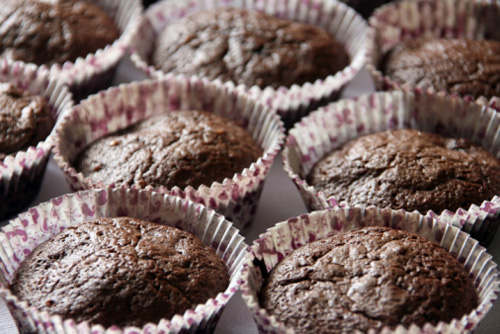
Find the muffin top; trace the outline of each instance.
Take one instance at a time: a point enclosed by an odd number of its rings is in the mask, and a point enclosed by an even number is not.
[[[43,65],[62,64],[67,61],[74,61],[110,44],[120,36],[120,32],[112,19],[99,7],[86,1],[70,0],[3,0],[0,9],[0,53],[2,57]]]
[[[468,209],[471,204],[479,205],[485,200],[489,200],[500,193],[500,163],[491,153],[463,139],[445,138],[438,135],[410,129],[400,129],[368,135],[354,139],[328,154],[315,165],[307,177],[307,182],[315,187],[316,191],[322,191],[328,197],[333,197],[339,202],[345,201],[350,205],[389,207],[393,209],[417,210],[424,214],[431,210],[439,214],[445,209],[454,211],[461,207]]]
[[[31,146],[36,146],[37,143],[45,139],[51,131],[54,123],[51,113],[46,100],[41,96],[33,95],[26,91],[19,89],[8,83],[0,83],[0,161],[10,154],[15,153],[20,150],[24,150]]]
[[[500,96],[500,41],[488,40],[440,39],[418,38],[404,41],[394,47],[386,56],[383,65],[383,73],[401,84],[407,84],[413,87],[429,87],[437,91],[445,91],[462,95],[471,95],[476,98],[483,96],[490,98],[494,96]]]
[[[227,287],[229,280],[228,272],[223,262],[210,247],[204,245],[196,236],[175,228],[126,217],[113,218],[100,218],[70,227],[40,245],[21,263],[11,286],[12,292],[22,300],[26,300],[33,306],[50,314],[57,314],[62,317],[106,326],[142,326],[148,322],[156,323],[162,318],[168,319],[212,298]]]
[[[377,332],[384,326],[395,327],[399,324],[409,327],[412,323],[420,326],[429,322],[436,325],[439,321],[447,322],[470,312],[477,306],[478,300],[476,291],[463,266],[443,248],[422,237],[404,231],[381,227],[367,227],[310,243],[296,250],[276,265],[267,277],[261,290],[261,305],[289,327],[295,328],[296,332],[305,334],[340,333],[352,333],[356,330],[366,332],[371,329]]]
[[[221,182],[226,178],[232,178],[235,173],[240,173],[258,159],[262,154],[262,150],[247,131],[234,122],[211,113],[189,110],[184,111],[164,112],[156,114],[120,132],[104,137],[89,145],[77,158],[75,165],[76,170],[91,178],[95,182],[135,185],[142,187],[149,185],[156,187],[163,186],[170,189],[176,185],[182,189],[188,186],[196,188],[203,184],[209,186],[214,182]]]
[[[163,71],[177,74],[194,75],[252,86],[256,85],[262,88],[269,86],[275,88],[282,86],[290,87],[294,84],[302,84],[324,78],[341,70],[349,64],[349,58],[343,45],[336,41],[332,35],[325,30],[312,25],[284,20],[258,12],[234,8],[221,8],[217,9],[201,11],[167,25],[158,37],[152,59],[152,64]]]

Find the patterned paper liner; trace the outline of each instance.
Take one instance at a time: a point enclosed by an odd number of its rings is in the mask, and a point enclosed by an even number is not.
[[[29,148],[7,156],[0,163],[0,219],[4,219],[20,210],[32,200],[38,192],[50,153],[54,135],[54,130],[46,139]],[[49,79],[49,72],[36,66],[17,62],[13,62],[3,59],[0,63],[0,82],[10,82],[15,86],[32,93],[41,95],[48,100],[54,120],[58,119],[61,114],[73,106],[73,99],[67,88],[60,82],[55,79]]]
[[[111,16],[121,32],[121,36],[115,42],[84,57],[80,57],[72,62],[68,61],[63,64],[57,64],[50,66],[45,65],[39,66],[69,86],[74,96],[75,100],[79,100],[98,90],[106,88],[110,86],[117,67],[119,62],[123,57],[138,32],[143,10],[140,0],[87,0],[98,5]],[[94,29],[92,26],[88,29]]]
[[[222,216],[203,206],[175,196],[143,190],[124,188],[94,189],[66,195],[56,198],[32,208],[10,221],[0,234],[0,295],[5,301],[19,328],[22,333],[65,333],[120,334],[209,332],[213,330],[225,305],[238,288],[240,281],[240,272],[247,249],[244,239],[233,225]],[[66,319],[42,312],[20,300],[9,291],[8,286],[11,282],[19,265],[31,252],[35,247],[69,226],[100,217],[115,217],[127,216],[176,227],[194,234],[201,239],[203,243],[213,248],[224,261],[229,269],[230,283],[226,290],[204,304],[197,305],[195,309],[186,311],[183,315],[176,315],[171,319],[161,319],[158,324],[148,323],[143,328],[131,327],[122,329],[115,326],[105,328],[99,325],[90,326],[87,322],[76,323],[73,319]]]
[[[251,311],[257,324],[260,333],[283,333],[290,334],[295,332],[292,328],[288,328],[274,316],[270,315],[265,309],[260,307],[257,294],[263,282],[263,277],[280,261],[295,249],[315,240],[342,233],[365,226],[385,226],[399,229],[415,233],[441,245],[461,262],[472,278],[480,300],[478,307],[470,313],[448,323],[441,322],[435,326],[428,324],[420,328],[413,324],[409,329],[400,325],[394,329],[384,328],[381,333],[467,333],[472,331],[491,308],[500,290],[500,277],[492,258],[478,242],[457,228],[417,213],[409,213],[402,210],[393,210],[370,207],[368,208],[340,208],[315,212],[297,217],[292,218],[277,224],[259,237],[253,244],[248,255],[245,259],[241,277],[242,283],[240,287],[243,299]]]
[[[500,30],[497,23],[500,19],[500,2],[483,0],[406,0],[390,3],[376,10],[369,20],[370,24],[367,52],[366,66],[374,80],[377,90],[410,90],[414,88],[406,84],[401,84],[384,75],[379,68],[384,55],[397,44],[404,40],[425,37],[448,38],[457,38],[478,40],[487,39],[500,40]],[[475,100],[481,104],[490,106],[500,112],[500,97],[487,98],[482,96]],[[424,85],[417,87],[423,91],[434,92],[432,88]],[[469,100],[474,100],[473,96],[464,96]]]
[[[94,182],[75,170],[70,163],[90,142],[130,125],[161,110],[172,111],[183,109],[205,110],[233,120],[245,128],[262,148],[264,152],[263,156],[231,179],[225,179],[222,183],[216,182],[209,186],[202,185],[196,189],[190,186],[184,189],[176,187],[169,189],[162,187],[155,190],[183,197],[205,205],[224,215],[239,228],[248,226],[254,216],[264,181],[276,156],[281,148],[284,140],[284,129],[280,118],[266,106],[257,102],[245,93],[220,84],[201,79],[177,77],[172,77],[162,80],[137,82],[109,89],[91,97],[75,107],[61,123],[57,131],[54,158],[64,173],[71,188],[75,190],[95,188],[101,188],[107,184]]]
[[[146,60],[150,58],[156,36],[168,23],[203,9],[221,7],[234,7],[258,10],[277,17],[298,21],[306,22],[324,28],[335,35],[336,39],[345,45],[351,59],[350,65],[341,71],[322,80],[302,85],[294,85],[289,88],[283,86],[277,89],[269,87],[262,89],[257,86],[249,87],[240,84],[239,88],[246,90],[272,108],[277,110],[288,128],[304,115],[320,106],[337,99],[342,88],[349,83],[363,66],[366,55],[367,23],[355,11],[341,2],[334,0],[312,0],[308,1],[298,0],[272,0],[268,1],[252,0],[247,1],[235,0],[217,0],[211,1],[193,0],[184,2],[176,1],[163,1],[149,7],[140,29],[140,38],[136,39],[135,48],[131,58],[137,67],[153,78],[161,78],[168,74],[163,73],[148,64]]]
[[[290,130],[283,152],[284,168],[295,183],[310,211],[346,205],[344,202],[338,203],[334,197],[327,198],[324,193],[307,184],[305,178],[314,165],[326,154],[351,139],[372,133],[399,128],[413,128],[423,131],[437,133],[445,136],[464,138],[482,146],[498,158],[500,157],[500,115],[491,109],[455,96],[415,92],[394,91],[376,93],[333,103],[312,113]],[[440,216],[468,233],[485,245],[489,243],[495,234],[500,218],[500,197],[495,196],[491,199],[485,200],[480,206],[472,205],[468,208],[461,208],[454,212],[446,210],[441,213],[428,212],[427,215],[434,217]]]

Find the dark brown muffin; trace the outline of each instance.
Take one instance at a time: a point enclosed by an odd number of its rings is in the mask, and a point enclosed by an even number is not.
[[[410,129],[401,129],[368,135],[352,140],[326,156],[314,166],[307,178],[307,182],[314,186],[316,190],[324,192],[327,197],[333,197],[339,202],[345,201],[350,205],[389,207],[394,209],[417,210],[424,214],[431,210],[440,214],[445,208],[454,211],[461,207],[468,209],[472,203],[479,205],[485,200],[489,200],[500,193],[500,163],[491,153],[463,139],[445,138],[435,134],[425,133]]]
[[[227,288],[229,280],[227,269],[222,261],[211,248],[205,245],[194,235],[172,227],[164,226],[132,218],[121,217],[117,218],[101,218],[76,225],[65,230],[39,246],[21,263],[11,287],[14,294],[22,300],[26,300],[32,305],[51,314],[57,314],[64,318],[72,318],[78,321],[86,320],[93,324],[100,324],[104,326],[142,326],[148,322],[157,322],[162,318],[170,318],[208,300]]]
[[[119,37],[120,32],[112,19],[99,7],[86,1],[70,0],[2,0],[0,8],[0,53],[3,57],[43,65],[62,64],[67,61],[73,61],[106,46]]]
[[[214,182],[221,182],[226,178],[230,178],[246,169],[262,155],[262,150],[246,130],[229,120],[213,114],[199,111],[177,111],[160,113],[120,132],[103,138],[89,145],[78,157],[75,164],[76,170],[91,178],[95,182],[122,184],[171,188],[177,186],[182,189],[188,186],[196,188],[202,184],[209,186]]]
[[[470,312],[477,306],[478,298],[474,287],[462,265],[444,249],[424,238],[407,232],[383,227],[368,227],[314,242],[297,249],[278,264],[270,273],[261,290],[261,305],[298,333],[306,334],[339,333],[352,333],[357,330],[366,332],[371,329],[377,332],[384,326],[395,327],[400,324],[408,328],[412,323],[421,326],[427,323],[436,324],[440,321],[448,322]]]
[[[0,83],[0,161],[4,159],[7,155],[15,153],[20,150],[24,150],[31,146],[36,146],[38,142],[44,140],[51,131],[54,124],[54,121],[46,101],[42,96],[34,95],[15,87],[9,83]]]
[[[234,8],[220,8],[220,9],[201,11],[167,25],[158,37],[152,60],[153,66],[166,72],[189,75],[195,75],[252,86],[256,85],[262,88],[269,86],[275,88],[282,86],[290,87],[294,84],[302,84],[324,78],[341,70],[349,64],[349,58],[343,46],[326,30],[307,24],[279,19],[259,12]]]
[[[407,84],[413,87],[429,87],[437,91],[443,90],[452,93],[458,93],[462,95],[471,95],[476,98],[483,96],[490,98],[494,96],[500,96],[500,41],[486,40],[438,39],[428,39],[421,38],[404,41],[397,45],[386,56],[383,66],[383,73],[401,84]]]

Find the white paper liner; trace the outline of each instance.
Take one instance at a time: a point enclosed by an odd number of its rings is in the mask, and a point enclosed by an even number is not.
[[[369,20],[370,24],[367,52],[366,66],[374,80],[377,90],[410,90],[415,88],[405,84],[398,83],[382,73],[379,67],[384,55],[397,44],[404,40],[425,37],[469,39],[477,40],[490,39],[500,41],[500,30],[497,25],[500,18],[500,2],[496,1],[476,0],[405,0],[388,4],[376,10]],[[489,102],[486,97],[482,96],[476,99],[478,103],[488,105],[493,108],[500,111],[500,97],[492,97]],[[424,85],[425,83],[417,88],[428,92],[436,92],[433,88]],[[468,94],[465,98],[469,100],[475,100]]]
[[[55,132],[53,130],[47,138],[36,145],[9,155],[0,163],[0,218],[4,219],[20,210],[32,200],[38,192],[50,153]],[[44,97],[48,102],[55,122],[61,114],[73,107],[73,99],[67,88],[55,78],[50,79],[48,71],[33,65],[28,65],[21,62],[13,62],[3,59],[0,63],[0,82],[9,82],[19,88]]]
[[[284,169],[296,184],[309,211],[347,205],[343,203],[338,203],[333,197],[327,198],[324,193],[307,184],[305,178],[312,168],[323,156],[351,139],[372,133],[401,128],[413,128],[421,131],[435,133],[449,137],[465,138],[481,146],[500,159],[500,116],[494,110],[455,96],[401,91],[375,93],[333,103],[312,113],[290,130],[283,152]],[[469,233],[486,246],[492,239],[500,221],[500,197],[495,196],[491,199],[485,200],[480,206],[472,205],[468,208],[460,208],[455,212],[447,211],[436,213],[431,211],[424,213],[434,217],[441,215],[458,227]]]
[[[152,78],[161,78],[168,74],[162,72],[149,65],[147,61],[150,57],[154,43],[158,34],[168,23],[186,16],[200,10],[219,7],[234,7],[258,10],[277,17],[309,23],[324,28],[333,34],[337,40],[344,44],[350,57],[350,64],[344,69],[324,79],[302,85],[294,85],[289,88],[283,86],[277,89],[269,87],[262,89],[257,86],[249,87],[240,84],[239,88],[248,91],[279,113],[288,128],[304,115],[320,106],[337,99],[342,88],[349,83],[363,66],[366,55],[367,25],[363,18],[352,9],[341,2],[334,0],[313,0],[309,1],[291,0],[272,0],[268,1],[252,0],[245,1],[237,0],[194,0],[189,2],[173,1],[161,1],[148,8],[139,33],[141,37],[136,40],[131,58],[135,65]]]
[[[384,328],[381,333],[458,333],[471,332],[490,309],[500,290],[500,277],[492,258],[478,242],[457,228],[440,221],[415,213],[370,207],[368,208],[340,208],[314,212],[289,219],[270,228],[256,240],[250,248],[250,252],[245,259],[241,277],[242,283],[240,287],[243,299],[253,315],[260,333],[283,333],[290,334],[295,332],[292,328],[288,328],[265,310],[260,307],[257,295],[263,283],[263,278],[278,262],[295,249],[315,240],[342,233],[365,226],[385,226],[399,229],[415,233],[441,245],[462,263],[467,271],[471,275],[479,297],[479,304],[477,308],[460,319],[456,319],[448,323],[441,322],[435,326],[428,324],[420,328],[414,325],[407,329],[402,326],[392,329]]]
[[[121,33],[120,37],[111,44],[102,49],[96,50],[95,52],[79,58],[72,62],[68,61],[63,64],[55,64],[51,66],[45,65],[40,66],[43,70],[48,71],[59,80],[67,84],[70,88],[76,100],[79,100],[99,90],[110,86],[116,69],[119,62],[123,57],[138,33],[141,17],[143,13],[143,8],[140,0],[85,0],[99,6],[113,18]],[[92,26],[88,29],[95,29]]]
[[[96,189],[69,194],[48,201],[30,209],[9,222],[0,232],[0,297],[4,299],[19,328],[21,333],[94,334],[114,334],[180,333],[209,332],[213,330],[225,305],[237,290],[240,282],[240,273],[247,246],[236,228],[222,216],[200,205],[178,197],[146,190],[123,188]],[[156,324],[150,323],[141,328],[131,327],[122,329],[115,326],[105,328],[99,325],[90,326],[87,322],[76,323],[73,319],[63,319],[59,316],[53,316],[29,306],[11,293],[8,288],[19,265],[31,252],[35,247],[69,226],[100,217],[115,217],[127,216],[176,227],[194,234],[201,239],[203,243],[213,248],[226,263],[230,276],[230,283],[226,290],[204,304],[197,305],[195,309],[186,311],[183,315],[177,315],[170,319],[163,319]]]
[[[102,182],[97,183],[79,173],[72,167],[71,163],[87,144],[108,134],[124,128],[161,110],[172,111],[183,109],[204,110],[232,120],[246,128],[265,153],[258,160],[230,179],[225,179],[222,183],[216,182],[209,186],[202,185],[196,189],[192,187],[167,189],[163,186],[155,190],[180,196],[205,205],[224,215],[239,228],[247,227],[252,221],[265,179],[284,141],[284,128],[278,116],[266,106],[257,102],[245,93],[220,84],[193,78],[171,77],[163,80],[133,83],[109,89],[91,97],[75,107],[61,123],[57,132],[54,154],[54,159],[62,170],[71,188],[75,190],[105,187]]]

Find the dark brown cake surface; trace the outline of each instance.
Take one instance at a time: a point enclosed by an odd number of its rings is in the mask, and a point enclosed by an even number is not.
[[[345,201],[350,205],[389,207],[394,209],[417,210],[424,214],[431,210],[439,214],[445,209],[454,211],[461,207],[467,209],[473,204],[479,205],[485,200],[491,200],[494,195],[500,194],[500,163],[491,153],[463,139],[455,139],[409,129],[402,129],[368,135],[352,140],[326,156],[316,164],[307,177],[307,182],[315,187],[315,191],[323,191],[327,197],[333,197],[339,202]]]
[[[233,122],[211,113],[196,111],[176,111],[171,113],[164,112],[149,118],[119,133],[105,137],[93,143],[79,155],[75,165],[76,169],[96,182],[136,185],[143,187],[150,185],[154,187],[164,186],[169,189],[177,185],[182,189],[188,186],[196,188],[203,184],[209,186],[214,182],[221,182],[226,178],[232,178],[235,173],[240,173],[258,159],[262,154],[262,150],[247,131]]]
[[[155,67],[164,71],[180,74],[193,75],[234,82],[251,86],[256,85],[262,88],[269,86],[276,88],[280,86],[289,87],[294,84],[301,84],[325,78],[348,66],[349,58],[343,46],[327,31],[311,25],[279,19],[259,12],[233,8],[223,8],[198,12],[168,25],[158,37],[152,61]]]
[[[67,61],[73,61],[108,45],[119,37],[120,32],[112,19],[99,7],[86,1],[70,0],[5,0],[0,7],[0,53],[3,57],[43,65],[62,64]]]
[[[435,324],[440,321],[449,321],[472,311],[478,303],[475,289],[462,265],[444,249],[422,237],[406,232],[383,227],[368,227],[314,242],[296,250],[274,267],[261,290],[261,304],[272,314],[299,333],[305,334],[340,333],[367,332],[370,328],[378,331],[384,326],[394,327],[401,324],[408,328],[410,324],[422,325],[428,322]]]
[[[102,218],[78,224],[63,231],[48,241],[40,245],[22,262],[11,287],[14,294],[41,310],[79,321],[87,320],[92,324],[100,324],[104,326],[141,326],[149,322],[157,322],[162,318],[170,318],[200,303],[204,303],[226,289],[229,279],[227,269],[222,261],[211,248],[207,247],[194,235],[175,228],[125,217],[115,218]]]
[[[407,84],[413,87],[430,87],[437,91],[442,90],[463,95],[471,95],[476,98],[483,96],[490,98],[494,96],[500,96],[500,41],[484,40],[438,39],[427,39],[422,38],[404,41],[391,50],[386,57],[382,71],[392,79],[402,84]]]
[[[45,139],[51,131],[54,124],[54,120],[52,116],[46,100],[41,96],[33,95],[26,91],[19,89],[8,83],[0,83],[0,161],[4,159],[7,155],[26,149],[30,146],[36,146],[37,143]]]

